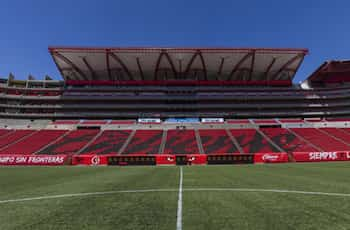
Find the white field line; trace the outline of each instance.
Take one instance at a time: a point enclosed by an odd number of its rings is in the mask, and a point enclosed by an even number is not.
[[[30,201],[40,200],[55,199],[76,197],[99,196],[128,193],[144,193],[167,192],[178,192],[178,189],[144,189],[140,190],[121,190],[100,192],[80,193],[66,194],[43,196],[22,198],[16,199],[0,200],[0,204],[12,203]],[[282,193],[297,194],[308,195],[330,196],[341,197],[350,197],[350,193],[334,193],[326,192],[306,191],[290,190],[268,189],[263,189],[241,188],[183,188],[182,191],[185,192],[194,192],[198,191],[198,192],[202,191],[207,192],[213,191],[232,192],[251,192]]]
[[[106,191],[100,192],[80,193],[65,194],[57,195],[42,196],[34,197],[22,198],[18,199],[0,200],[0,204],[9,203],[38,200],[55,199],[66,198],[75,197],[96,196],[100,196],[116,194],[129,193],[144,193],[165,192],[176,192],[179,190],[175,189],[143,189],[141,190],[126,190]]]
[[[182,202],[183,184],[183,170],[181,166],[180,169],[180,177],[179,182],[178,199],[177,215],[177,219],[176,228],[178,230],[182,230]]]

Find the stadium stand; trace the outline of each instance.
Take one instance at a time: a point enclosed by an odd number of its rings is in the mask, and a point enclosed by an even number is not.
[[[290,160],[299,153],[302,161],[309,157],[309,153],[341,152],[341,160],[350,154],[350,61],[332,61],[324,63],[301,84],[293,84],[294,76],[309,50],[303,49],[257,49],[211,48],[76,48],[50,47],[49,50],[64,80],[16,80],[13,75],[0,81],[0,154],[7,160],[6,155],[64,156],[72,160],[76,157],[87,158],[87,164],[109,163],[105,156],[116,157],[114,163],[124,163],[121,159],[147,161],[153,164],[156,158],[165,164],[185,164],[200,159],[201,164],[211,158],[215,163],[220,159],[245,159],[248,163],[254,159],[282,162],[282,155]],[[183,57],[181,65],[176,61],[179,56]],[[84,57],[87,64],[80,60]]]
[[[126,148],[122,153],[123,154],[158,154],[159,152],[160,145],[162,140],[163,132],[162,130],[137,130],[129,143]]]
[[[2,153],[2,149],[7,146],[13,145],[20,141],[24,138],[25,138],[29,136],[35,132],[34,130],[15,130],[15,131],[10,133],[10,134],[0,138],[0,153]]]
[[[350,145],[350,134],[345,132],[340,129],[334,128],[321,128],[318,130],[323,131],[331,136],[341,140],[347,144],[349,149]]]
[[[204,151],[207,154],[227,153],[229,154],[236,153],[240,153],[239,151],[230,138],[227,133],[226,130],[220,129],[222,130],[212,129],[208,129],[204,130],[199,130],[201,141]]]
[[[105,130],[107,131],[103,131],[101,135],[95,140],[86,147],[80,154],[118,154],[121,148],[127,139],[131,132],[131,130]]]
[[[243,129],[237,130],[231,129],[230,131],[241,147],[243,149],[244,153],[250,153],[271,152],[281,152],[274,146],[256,130],[254,129]]]
[[[70,132],[61,139],[54,143],[41,150],[38,154],[75,154],[81,149],[101,131],[97,130],[75,130]]]
[[[6,154],[32,154],[39,150],[45,146],[58,138],[62,135],[68,131],[62,130],[41,130],[37,132],[36,132],[32,135],[18,142],[17,143],[6,148],[1,150],[1,153]]]
[[[287,152],[289,153],[292,152],[310,152],[317,151],[317,150],[305,141],[304,141],[286,129],[282,128],[262,128],[261,131],[267,135],[271,140],[281,148]]]
[[[164,153],[167,154],[198,154],[199,152],[194,130],[168,130],[167,133],[167,138]]]
[[[317,146],[324,151],[345,151],[349,149],[349,146],[324,133],[323,134],[320,130],[313,128],[292,128],[291,130],[301,136],[309,142]]]

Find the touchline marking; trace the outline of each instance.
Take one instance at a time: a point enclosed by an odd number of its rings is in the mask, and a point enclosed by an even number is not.
[[[255,192],[278,193],[286,193],[293,194],[312,195],[329,196],[342,197],[350,197],[350,194],[346,193],[334,193],[324,192],[306,191],[290,190],[268,189],[239,188],[182,188],[182,186],[178,189],[152,189],[130,190],[121,190],[100,192],[80,193],[66,194],[45,196],[31,197],[15,199],[0,200],[0,204],[13,203],[29,201],[42,200],[55,199],[76,197],[99,196],[128,193],[143,193],[166,192],[179,192],[179,195],[181,194],[181,201],[182,201],[182,192],[200,192],[202,191],[207,192],[213,191],[232,192]],[[181,174],[182,176],[181,169],[180,174],[180,179],[182,183]],[[182,202],[181,203],[181,213],[182,211]],[[182,214],[181,217],[182,220]],[[180,192],[181,188],[181,193]]]
[[[179,182],[178,199],[177,215],[177,219],[176,228],[178,230],[182,230],[182,202],[183,184],[183,169],[184,168],[180,167],[180,177]]]

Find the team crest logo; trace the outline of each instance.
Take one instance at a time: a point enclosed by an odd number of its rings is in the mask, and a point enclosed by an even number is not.
[[[100,157],[99,156],[95,156],[91,158],[91,165],[99,165],[100,161]]]

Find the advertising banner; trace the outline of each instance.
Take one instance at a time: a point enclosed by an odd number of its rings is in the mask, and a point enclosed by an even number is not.
[[[68,156],[64,155],[14,155],[8,154],[6,155],[0,155],[0,165],[31,165],[40,166],[38,165],[46,166],[50,166],[63,165],[67,162]]]
[[[288,162],[288,157],[287,153],[255,153],[254,156],[254,163],[281,163]]]
[[[106,165],[108,164],[107,157],[109,156],[105,155],[78,155],[72,157],[72,165],[86,165],[91,166]]]
[[[346,151],[342,152],[295,152],[294,151],[293,156],[296,162],[312,162],[331,161],[350,161],[350,152],[344,152]]]

